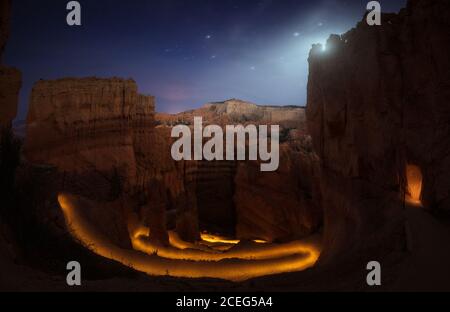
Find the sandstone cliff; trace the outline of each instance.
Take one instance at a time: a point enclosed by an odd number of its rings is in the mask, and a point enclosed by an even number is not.
[[[309,148],[309,138],[303,138],[299,140],[289,140],[280,146],[280,168],[274,172],[260,172],[259,162],[249,161],[238,164],[235,179],[235,189],[234,200],[237,216],[236,229],[237,237],[244,239],[260,238],[269,241],[286,241],[304,237],[317,232],[322,223],[322,214],[320,194],[316,188],[319,169],[316,156]]]
[[[171,134],[163,129],[155,129],[154,110],[154,97],[141,95],[137,91],[137,86],[134,81],[117,78],[106,79],[92,78],[68,78],[51,81],[38,81],[33,88],[27,120],[26,138],[24,152],[27,160],[33,163],[52,165],[69,175],[82,175],[87,172],[96,171],[106,173],[110,177],[116,173],[123,179],[125,189],[131,193],[141,191],[152,177],[163,180],[162,173],[175,169],[170,159],[170,143],[163,139]],[[96,196],[101,198],[103,189],[99,186]],[[173,185],[174,193],[179,192],[180,186]]]
[[[36,83],[32,91],[27,122],[27,131],[25,149],[26,158],[32,162],[55,165],[63,172],[78,174],[94,169],[100,172],[106,172],[116,168],[125,180],[127,188],[135,187],[138,180],[135,149],[137,133],[153,128],[154,98],[137,94],[137,86],[132,80],[86,78],[88,79],[63,79],[55,81],[40,81]]]
[[[12,1],[10,0],[1,0],[0,3],[0,63],[2,63],[2,58],[6,43],[9,36],[10,29],[10,25],[11,5]]]
[[[101,230],[122,246],[127,246],[126,221],[129,212],[138,213],[143,221],[150,226],[156,241],[167,245],[167,225],[176,230],[184,240],[193,241],[198,238],[199,220],[203,230],[215,231],[245,239],[287,240],[302,237],[316,231],[321,223],[321,211],[313,194],[316,160],[311,150],[309,139],[305,132],[304,109],[296,107],[265,107],[236,100],[206,105],[201,109],[174,115],[154,114],[154,98],[138,94],[135,82],[131,80],[87,78],[79,79],[68,78],[52,81],[40,81],[35,84],[31,94],[24,154],[28,162],[33,165],[53,167],[54,172],[41,183],[49,183],[50,193],[63,191],[77,194],[98,202],[96,210],[86,211],[87,218],[94,220]],[[272,174],[260,172],[258,162],[223,162],[189,161],[175,162],[171,157],[171,126],[181,123],[192,124],[194,116],[203,116],[205,124],[280,124],[282,130],[281,155],[281,169]],[[44,220],[54,214],[51,204],[41,213]]]
[[[7,40],[9,36],[10,26],[11,0],[1,0],[0,3],[0,126],[4,127],[7,126],[9,127],[12,120],[16,117],[18,100],[18,96],[21,86],[21,73],[16,69],[5,66],[2,61],[3,55]]]
[[[407,8],[396,14],[384,14],[380,27],[370,27],[363,21],[354,29],[341,36],[333,35],[328,39],[326,52],[316,45],[310,52],[307,115],[308,127],[313,139],[314,147],[321,160],[322,173],[321,185],[325,215],[325,249],[321,261],[325,261],[333,255],[342,255],[364,247],[370,248],[373,244],[387,246],[393,243],[392,234],[401,224],[401,208],[408,191],[406,170],[410,164],[420,169],[423,179],[420,199],[425,207],[450,210],[450,166],[449,147],[450,127],[450,7],[448,1],[409,0]]]
[[[243,124],[267,125],[276,124],[281,126],[280,167],[276,172],[261,172],[259,161],[220,161],[216,162],[200,161],[187,161],[187,179],[196,186],[195,194],[198,210],[198,216],[203,230],[233,235],[240,239],[288,240],[303,237],[317,231],[322,222],[319,193],[314,189],[317,172],[317,160],[312,150],[309,137],[306,133],[305,110],[300,107],[274,107],[262,106],[235,99],[223,102],[209,103],[198,109],[172,115],[166,114],[156,114],[158,129],[169,128],[178,124],[193,125],[194,117],[203,117],[203,125],[216,124],[221,126]]]
[[[3,53],[9,36],[10,28],[11,0],[0,0],[0,208],[0,261],[9,265],[17,255],[18,247],[12,234],[14,225],[12,221],[17,218],[18,214],[14,206],[14,188],[15,170],[19,163],[20,145],[18,141],[14,136],[11,128],[12,122],[17,113],[18,97],[21,86],[21,74],[19,70],[7,66],[3,64]]]
[[[8,67],[0,64],[0,125],[5,126],[10,126],[13,119],[15,119],[17,112],[18,98],[22,83],[21,80],[21,75],[20,71],[14,68]]]
[[[222,102],[208,103],[201,108],[171,115],[169,114],[157,114],[157,119],[161,124],[168,125],[173,125],[183,123],[191,124],[194,116],[202,116],[205,123],[222,125],[231,124],[244,124],[248,123],[265,124],[276,124],[288,129],[293,128],[301,130],[305,130],[306,126],[306,118],[304,108],[295,106],[262,106],[236,99],[233,99]]]
[[[103,202],[109,202],[109,210],[102,209],[87,212],[107,234],[123,245],[127,245],[126,221],[130,212],[140,213],[142,220],[151,224],[156,240],[167,243],[165,212],[174,201],[185,193],[181,172],[170,157],[170,145],[159,132],[155,131],[154,116],[154,97],[139,95],[135,81],[116,78],[109,79],[87,78],[77,79],[69,78],[52,81],[38,81],[32,91],[27,122],[27,131],[24,149],[24,154],[29,164],[53,166],[56,170],[54,178],[58,181],[54,188],[55,192],[64,191],[81,195],[88,199],[99,201],[97,207],[104,207]],[[195,223],[191,222],[191,227],[195,233]]]

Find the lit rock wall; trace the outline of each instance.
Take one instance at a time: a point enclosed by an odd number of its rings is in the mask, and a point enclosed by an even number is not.
[[[88,171],[95,170],[103,172],[118,170],[120,175],[125,178],[126,186],[130,188],[135,186],[138,179],[138,173],[136,163],[135,145],[140,142],[140,131],[145,132],[153,127],[154,97],[145,97],[137,93],[137,86],[133,80],[89,78],[85,79],[64,79],[53,81],[40,81],[36,83],[32,91],[27,122],[27,131],[25,149],[27,159],[33,162],[55,165],[63,172],[82,174]]]
[[[193,128],[194,117],[203,117],[203,126],[213,124],[222,126],[243,124],[266,125],[276,124],[280,126],[280,168],[275,172],[261,172],[259,161],[185,161],[185,181],[194,186],[193,190],[195,196],[200,228],[209,232],[225,234],[244,240],[261,239],[269,241],[285,241],[301,238],[317,231],[322,224],[322,214],[320,206],[320,193],[315,188],[313,181],[317,175],[317,159],[311,148],[310,138],[306,133],[305,108],[291,106],[283,107],[262,106],[235,99],[221,102],[207,104],[200,108],[172,115],[164,114],[155,114],[159,129],[168,129],[168,137],[171,127],[180,124],[187,125]]]

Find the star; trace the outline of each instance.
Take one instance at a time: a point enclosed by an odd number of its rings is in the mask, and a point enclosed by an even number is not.
[[[216,55],[213,55],[209,58],[214,59],[218,58],[217,57]]]
[[[296,32],[294,33],[293,34],[294,37],[299,37],[300,35],[300,33],[298,32]]]
[[[251,66],[250,69],[254,71],[255,69],[256,71],[256,67],[255,66]]]
[[[318,27],[322,27],[323,25],[322,21],[321,23],[320,21],[318,24]]]
[[[211,39],[212,37],[212,35],[206,35],[205,38],[207,40]]]

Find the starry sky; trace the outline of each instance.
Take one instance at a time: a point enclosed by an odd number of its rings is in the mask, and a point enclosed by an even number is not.
[[[72,28],[66,24],[66,5],[69,0],[13,0],[12,30],[4,59],[5,63],[19,68],[23,74],[23,87],[21,92],[18,119],[24,119],[27,112],[27,105],[32,85],[36,80],[88,76],[133,78],[138,84],[140,93],[154,95],[157,99],[157,111],[174,113],[199,107],[208,102],[236,98],[266,105],[305,105],[308,69],[307,58],[312,43],[324,43],[331,33],[341,34],[353,27],[362,19],[368,1],[360,0],[139,0],[118,1],[79,0],[82,7],[82,26]],[[380,0],[384,12],[396,12],[405,5],[406,0]]]

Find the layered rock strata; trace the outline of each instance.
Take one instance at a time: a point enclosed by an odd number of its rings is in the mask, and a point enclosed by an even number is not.
[[[169,128],[181,124],[193,127],[194,117],[202,117],[204,126],[212,124],[221,126],[232,125],[280,125],[280,168],[274,172],[261,172],[259,161],[188,161],[188,177],[196,186],[196,198],[201,229],[237,237],[243,240],[262,239],[268,241],[285,241],[306,236],[317,231],[321,224],[322,218],[319,195],[313,182],[317,174],[317,159],[312,150],[310,139],[306,133],[305,110],[300,107],[268,107],[234,99],[223,102],[209,103],[198,109],[173,115],[157,114],[156,118],[160,128]]]
[[[104,219],[94,212],[96,222],[107,222],[113,229],[108,213],[118,215],[113,223],[121,223],[122,228],[119,232],[126,233],[127,219],[130,213],[138,213],[141,219],[153,228],[154,238],[163,244],[167,242],[165,211],[185,192],[182,171],[177,170],[177,165],[170,157],[170,146],[165,137],[155,130],[154,117],[154,97],[139,95],[135,81],[116,78],[107,79],[91,78],[74,79],[68,78],[52,81],[38,81],[33,88],[27,120],[27,131],[24,152],[27,161],[36,165],[46,165],[55,167],[61,180],[59,191],[82,195],[88,199],[98,201],[100,206],[104,202],[115,203],[109,206],[118,213],[103,209]],[[121,241],[125,241],[128,237],[122,237]]]
[[[11,0],[1,0],[0,3],[0,125],[2,128],[6,127],[10,127],[12,120],[16,117],[17,111],[18,97],[21,86],[21,74],[19,70],[7,66],[3,64],[3,55],[7,40],[9,36],[10,26]]]
[[[450,7],[447,1],[410,0],[406,9],[401,10],[399,14],[383,14],[381,26],[369,27],[363,19],[356,28],[341,36],[333,35],[328,39],[326,51],[315,45],[310,53],[307,114],[308,128],[313,140],[314,148],[321,160],[321,187],[325,217],[325,247],[322,256],[323,261],[374,245],[388,245],[393,242],[390,235],[401,225],[403,203],[410,188],[407,184],[407,168],[417,168],[421,173],[414,175],[423,177],[421,195],[417,195],[426,208],[450,210],[450,159],[449,154],[450,116]]]

